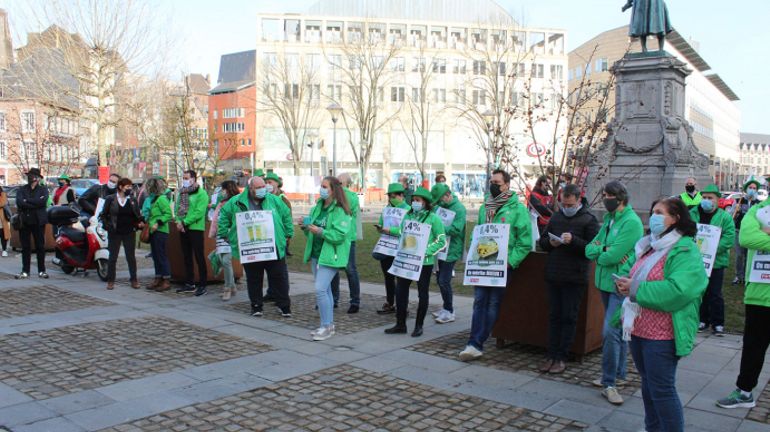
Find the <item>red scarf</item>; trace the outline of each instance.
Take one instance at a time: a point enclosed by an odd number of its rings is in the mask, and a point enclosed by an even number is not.
[[[54,199],[53,201],[55,205],[58,205],[59,201],[59,199],[63,193],[65,193],[69,187],[69,185],[63,185],[65,186],[61,186],[55,190]]]

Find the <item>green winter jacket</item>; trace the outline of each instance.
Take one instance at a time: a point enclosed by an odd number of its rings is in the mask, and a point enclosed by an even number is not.
[[[603,224],[595,238],[585,247],[585,255],[588,259],[596,261],[595,282],[598,289],[607,292],[615,292],[615,285],[611,274],[618,272],[620,267],[634,254],[634,247],[636,243],[643,235],[644,229],[641,221],[629,204],[622,211],[609,213],[604,216]]]
[[[145,200],[150,202],[148,223],[151,228],[156,222],[158,225],[158,229],[154,232],[169,233],[169,223],[172,219],[171,206],[168,199],[165,195],[161,195],[154,199],[149,197]]]
[[[403,219],[399,227],[391,227],[390,234],[394,236],[400,236],[404,226],[409,221],[415,221],[420,223],[427,224],[431,226],[430,234],[423,264],[424,266],[433,265],[435,261],[435,255],[446,246],[446,236],[443,224],[441,220],[435,213],[426,211],[415,212],[411,209]]]
[[[721,235],[717,249],[717,253],[713,268],[726,268],[729,264],[730,250],[733,248],[735,239],[735,227],[733,219],[730,214],[719,208],[718,207],[709,224],[721,228]],[[699,205],[690,210],[690,214],[692,218],[696,223],[700,223],[700,218]]]
[[[742,220],[739,232],[739,240],[740,246],[748,249],[745,278],[746,284],[744,303],[759,306],[770,307],[770,284],[749,282],[749,276],[751,272],[751,265],[757,250],[766,251],[770,251],[770,235],[764,232],[759,221],[756,216],[758,210],[770,205],[770,200],[766,200],[752,207]]]
[[[508,248],[508,263],[512,269],[516,269],[529,253],[532,248],[532,228],[528,212],[525,206],[520,203],[516,194],[513,194],[507,203],[498,209],[491,223],[510,224],[510,230]],[[480,208],[477,223],[482,224],[486,223],[486,206],[484,203]]]
[[[209,202],[209,198],[207,193],[204,188],[199,186],[197,192],[189,196],[189,205],[187,213],[184,218],[180,219],[179,216],[179,211],[180,199],[177,198],[176,211],[177,221],[182,222],[187,230],[196,231],[201,231],[205,230],[205,226],[206,214]]]
[[[354,243],[357,239],[358,232],[357,230],[360,217],[360,205],[358,197],[356,193],[352,191],[345,187],[344,189],[351,213],[351,217],[352,221],[350,231],[348,235],[350,241]]]
[[[349,234],[353,223],[353,219],[351,215],[346,214],[343,208],[337,205],[336,201],[333,201],[328,208],[326,223],[326,227],[321,234],[324,240],[320,256],[318,260],[319,265],[328,267],[341,269],[347,267],[349,257],[351,242]],[[314,234],[307,229],[303,229],[307,239],[304,257],[305,264],[310,261],[313,245]],[[315,221],[320,214],[324,203],[324,199],[319,199],[311,211],[310,215],[311,221]]]
[[[455,212],[454,220],[449,226],[445,226],[446,235],[450,239],[448,252],[446,262],[455,262],[461,259],[463,255],[466,235],[466,209],[462,203],[453,194],[453,200],[449,203],[439,202],[439,206],[448,210]]]
[[[226,239],[231,247],[231,254],[234,259],[240,259],[238,243],[238,239],[236,223],[236,213],[250,211],[249,198],[249,189],[247,188],[239,195],[229,200],[226,204],[221,207],[218,220],[217,233],[217,238]],[[286,248],[286,239],[293,237],[294,233],[294,227],[291,218],[291,213],[280,197],[268,193],[262,201],[262,211],[272,211],[273,216],[275,240],[276,240],[277,259],[280,260],[285,256]]]
[[[708,282],[702,263],[702,257],[693,237],[682,237],[672,248],[667,255],[663,271],[664,279],[659,281],[646,281],[639,284],[636,296],[636,302],[641,306],[648,309],[671,313],[676,351],[677,356],[687,356],[693,349],[700,319],[699,310],[702,296],[706,289]],[[636,260],[636,256],[633,250],[630,257],[619,271],[619,275],[628,276]],[[620,322],[620,307],[613,320],[613,324],[618,326]]]

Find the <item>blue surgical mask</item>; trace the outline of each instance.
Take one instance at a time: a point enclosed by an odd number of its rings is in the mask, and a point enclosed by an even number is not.
[[[255,190],[255,194],[256,198],[260,199],[264,199],[268,193],[266,188],[264,186],[263,188],[259,188]]]
[[[326,199],[328,198],[330,194],[329,189],[321,187],[319,191],[320,196],[322,199]]]
[[[566,207],[562,207],[561,209],[563,213],[566,217],[574,217],[578,211],[579,211],[582,206],[583,205],[578,205],[578,206],[570,208]]]
[[[272,185],[268,184],[266,185],[267,191],[268,193],[272,193],[274,189]]]
[[[747,196],[751,199],[752,199],[756,198],[757,194],[757,191],[754,189],[748,189],[747,192]]]
[[[667,228],[664,221],[665,217],[659,214],[654,214],[650,216],[649,223],[649,227],[652,234],[657,237],[664,232]]]
[[[714,209],[714,205],[712,201],[705,199],[703,199],[700,203],[701,208],[706,212],[709,213],[713,211]]]
[[[414,201],[411,205],[414,212],[419,212],[423,210],[423,206],[422,202]]]

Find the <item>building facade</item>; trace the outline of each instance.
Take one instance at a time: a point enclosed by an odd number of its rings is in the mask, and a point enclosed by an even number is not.
[[[770,174],[770,135],[765,134],[747,133],[741,133],[740,152],[740,161],[739,176],[737,184],[738,186],[752,176],[759,178]]]

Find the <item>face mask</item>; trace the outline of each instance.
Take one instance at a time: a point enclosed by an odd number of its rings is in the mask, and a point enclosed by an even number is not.
[[[182,183],[184,188],[189,188],[191,185],[191,180],[183,180],[183,182]]]
[[[563,207],[561,209],[563,213],[566,217],[571,217],[575,216],[582,206],[583,205],[579,205],[571,208]]]
[[[747,196],[751,199],[752,199],[756,198],[757,194],[757,191],[753,189],[748,189],[747,192]]]
[[[686,185],[686,187],[685,188],[688,193],[693,193],[695,190],[695,186],[693,185]]]
[[[259,188],[255,190],[254,195],[257,199],[264,199],[268,192],[266,187],[262,187],[264,188]]]
[[[709,213],[713,211],[714,209],[714,205],[712,201],[705,199],[703,199],[700,203],[701,208],[705,211]]]
[[[499,196],[502,192],[501,190],[501,186],[497,184],[491,184],[490,187],[490,194],[495,198]]]
[[[268,193],[272,193],[274,191],[274,187],[272,185],[268,184],[267,183],[266,188]]]
[[[328,189],[321,187],[319,191],[320,196],[322,199],[326,199],[329,197],[329,193],[330,194]]]
[[[650,230],[653,235],[657,237],[661,235],[667,228],[664,222],[664,216],[659,214],[654,214],[650,216],[649,224]]]
[[[58,182],[58,184],[61,188],[62,187],[65,185],[65,182],[61,181],[62,182]]]
[[[28,183],[33,183],[37,181],[37,176],[33,175],[31,175],[27,177]]]
[[[418,212],[422,211],[423,207],[423,204],[420,202],[414,201],[411,206],[414,212]]]
[[[404,201],[401,199],[397,198],[393,198],[389,200],[391,206],[396,207],[397,207]]]
[[[109,181],[107,183],[107,187],[110,189],[115,189],[117,185],[115,182]]]
[[[616,198],[606,198],[602,201],[607,211],[611,213],[615,211],[619,206],[619,200]]]

